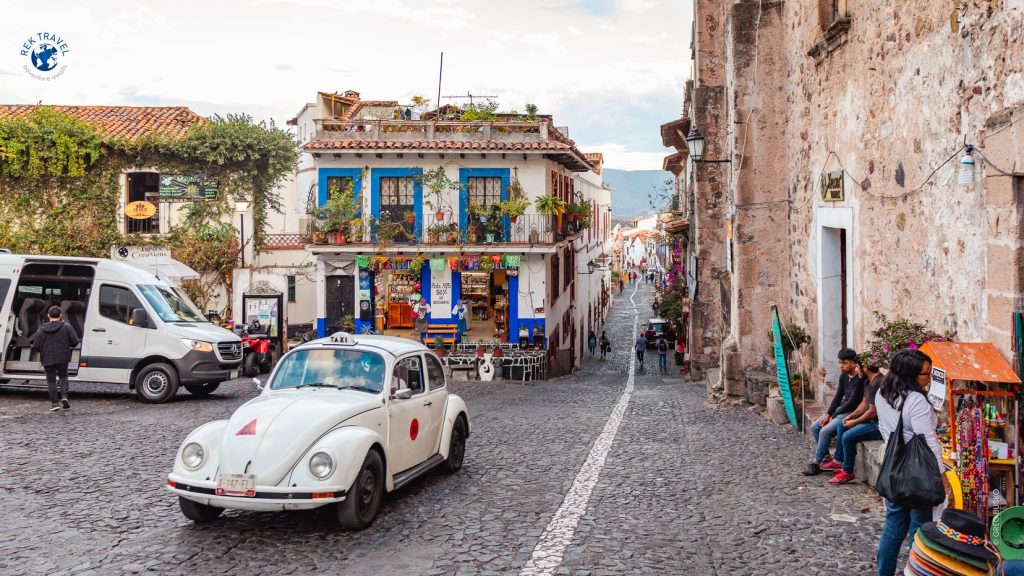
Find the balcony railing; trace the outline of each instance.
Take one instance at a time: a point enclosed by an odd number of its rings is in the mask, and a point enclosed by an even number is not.
[[[311,240],[309,234],[291,233],[284,233],[280,234],[266,234],[264,241],[264,248],[268,250],[278,250],[303,249]]]
[[[439,121],[377,120],[343,121],[328,119],[315,120],[316,127],[315,140],[357,140],[364,141],[381,140],[404,141],[469,141],[542,142],[552,139],[566,139],[563,135],[546,121],[499,122],[481,121]]]
[[[552,244],[573,236],[582,230],[578,221],[571,223],[564,217],[559,228],[557,218],[551,216],[532,214],[517,217],[514,223],[509,217],[481,222],[478,218],[469,218],[465,228],[455,228],[432,219],[411,223],[377,223],[368,227],[353,241],[352,237],[346,238],[346,244],[367,245],[365,244],[402,246],[419,245],[488,245],[523,246]],[[335,236],[327,233],[324,242],[333,243]],[[403,231],[395,234],[400,225]]]

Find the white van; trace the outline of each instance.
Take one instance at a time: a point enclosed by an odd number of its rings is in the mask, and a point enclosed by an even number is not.
[[[180,384],[195,396],[211,394],[223,381],[237,377],[242,357],[242,345],[238,336],[209,322],[181,289],[145,269],[127,263],[96,258],[15,255],[0,253],[0,384],[13,380],[44,380],[45,375],[37,354],[32,352],[30,338],[46,320],[48,308],[59,306],[65,319],[80,336],[81,346],[74,351],[68,374],[71,381],[126,384],[145,402],[163,402],[174,397]]]

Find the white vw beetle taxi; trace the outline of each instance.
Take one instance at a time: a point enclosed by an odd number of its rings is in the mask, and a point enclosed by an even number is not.
[[[384,495],[439,465],[451,473],[461,468],[470,427],[465,402],[447,390],[443,368],[436,355],[422,344],[403,338],[338,334],[296,347],[281,359],[260,395],[239,407],[228,420],[213,421],[197,428],[181,443],[167,481],[168,490],[178,495],[182,514],[197,523],[216,519],[225,508],[263,511],[308,509],[334,504],[340,526],[360,530],[372,523]]]

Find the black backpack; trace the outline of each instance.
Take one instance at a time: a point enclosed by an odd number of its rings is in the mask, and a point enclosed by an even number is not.
[[[668,350],[668,346],[667,342],[663,339],[661,339],[658,344],[658,351],[661,352],[667,352]]]

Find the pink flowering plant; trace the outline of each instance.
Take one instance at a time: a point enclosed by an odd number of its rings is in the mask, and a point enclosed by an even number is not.
[[[874,315],[879,327],[873,331],[860,357],[863,363],[887,368],[897,352],[905,348],[916,349],[925,343],[931,341],[949,341],[954,339],[954,334],[950,332],[938,333],[922,323],[913,321],[900,317],[889,320],[884,314],[874,311]]]

